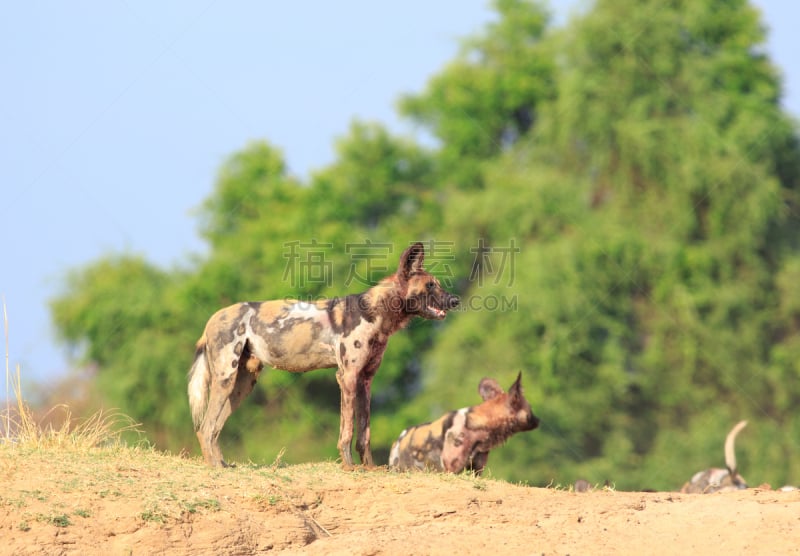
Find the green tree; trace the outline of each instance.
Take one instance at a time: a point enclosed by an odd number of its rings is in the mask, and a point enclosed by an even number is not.
[[[494,366],[529,369],[528,391],[544,417],[542,430],[510,444],[490,466],[501,475],[543,483],[587,476],[598,483],[608,478],[624,488],[677,488],[693,471],[721,458],[721,444],[728,427],[745,416],[786,456],[798,426],[788,405],[796,401],[797,368],[791,332],[795,331],[788,275],[793,277],[798,218],[796,199],[800,153],[791,121],[780,111],[778,74],[758,48],[764,37],[756,12],[743,1],[681,2],[602,1],[552,38],[548,50],[561,52],[555,99],[539,105],[537,122],[524,140],[486,166],[484,191],[462,193],[464,210],[451,215],[451,228],[480,230],[491,249],[516,238],[521,247],[513,289],[470,286],[469,296],[518,296],[519,312],[467,312],[454,321],[430,354],[425,392],[437,393],[437,404],[451,404]],[[791,481],[786,464],[761,468],[765,480]],[[447,369],[467,369],[467,385],[457,388],[446,379]],[[679,434],[685,439],[680,450],[673,443]]]
[[[368,232],[379,231],[391,226],[393,219],[415,222],[438,208],[435,198],[436,188],[433,157],[411,140],[404,140],[394,137],[381,125],[352,122],[348,135],[337,140],[337,161],[313,176],[312,189],[316,197],[326,201],[320,203],[318,219],[323,222],[343,220]],[[338,199],[340,202],[328,203],[329,199]]]
[[[485,32],[464,42],[459,56],[431,80],[423,94],[406,96],[401,100],[400,109],[402,113],[427,126],[441,142],[440,156],[449,183],[468,188],[481,185],[481,161],[492,158],[527,135],[536,122],[540,103],[554,96],[555,60],[540,42],[550,17],[541,3],[524,0],[496,0],[493,4],[498,13],[498,21],[488,25]]]

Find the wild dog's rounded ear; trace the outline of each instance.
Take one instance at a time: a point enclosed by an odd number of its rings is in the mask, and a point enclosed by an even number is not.
[[[413,273],[423,271],[424,255],[425,257],[424,246],[421,242],[416,242],[407,248],[401,255],[399,263],[398,272],[399,275],[405,278],[410,277]]]
[[[482,379],[479,384],[478,391],[484,401],[491,399],[503,393],[503,390],[495,379],[486,377]]]
[[[516,380],[509,389],[509,393],[515,396],[520,396],[522,391],[521,388],[521,371],[520,371]]]

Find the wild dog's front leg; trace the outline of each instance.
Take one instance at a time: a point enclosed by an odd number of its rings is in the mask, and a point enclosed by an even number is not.
[[[353,433],[355,410],[356,388],[356,377],[354,372],[340,366],[336,374],[337,379],[340,389],[341,402],[340,413],[340,429],[338,445],[343,465],[348,466],[353,466],[353,462],[351,448]]]
[[[471,471],[477,476],[481,475],[488,461],[489,452],[476,452],[472,457],[470,461],[467,466],[467,470]]]
[[[357,378],[356,395],[356,405],[355,409],[357,428],[357,433],[356,446],[363,465],[373,466],[373,461],[370,448],[370,411],[371,389],[372,376],[366,376],[362,374]]]

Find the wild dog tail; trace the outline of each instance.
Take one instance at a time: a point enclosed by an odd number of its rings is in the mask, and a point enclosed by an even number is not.
[[[747,421],[743,420],[736,424],[727,435],[725,443],[725,462],[731,477],[735,476],[737,472],[737,463],[735,453],[735,439],[739,432],[747,425]]]
[[[188,393],[190,408],[195,431],[199,430],[206,408],[210,379],[211,378],[206,351],[206,341],[204,336],[197,342],[194,362],[189,372]]]

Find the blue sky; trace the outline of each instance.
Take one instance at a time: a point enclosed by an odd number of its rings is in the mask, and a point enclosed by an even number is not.
[[[0,292],[7,306],[10,368],[20,365],[24,379],[46,382],[70,369],[65,346],[58,344],[51,326],[47,302],[61,290],[65,273],[111,253],[137,253],[162,266],[181,265],[206,248],[197,235],[195,211],[212,190],[217,170],[227,157],[254,139],[266,139],[282,149],[292,172],[303,177],[333,161],[335,138],[344,134],[353,118],[383,122],[399,133],[414,133],[414,128],[396,117],[395,104],[399,94],[421,90],[428,79],[457,53],[458,39],[479,30],[492,16],[485,2],[474,0],[407,1],[394,4],[347,0],[333,3],[223,2],[14,2],[0,8],[0,222]],[[800,17],[800,3],[776,0],[752,2],[763,11],[770,34],[767,46],[772,60],[784,71],[787,111],[800,116],[800,44],[794,32]],[[564,20],[577,1],[551,1],[559,22]]]

